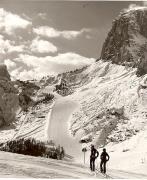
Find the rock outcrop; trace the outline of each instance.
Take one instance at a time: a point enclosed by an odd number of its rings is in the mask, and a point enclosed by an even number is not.
[[[113,22],[112,27],[104,43],[101,54],[101,59],[108,61],[112,61],[111,62],[116,64],[125,65],[138,68],[137,73],[137,75],[143,75],[147,73],[147,30],[146,32],[147,26],[147,7],[136,7],[136,8],[125,10],[122,12],[120,14]]]
[[[33,97],[36,96],[36,92],[41,88],[35,84],[35,82],[28,81],[24,81],[18,80],[14,82],[16,88],[18,89],[19,93],[18,98],[19,96],[19,105],[22,110],[23,111],[27,111],[29,107],[33,104]]]
[[[13,85],[13,84],[10,79],[10,76],[5,65],[0,65],[0,126],[9,124],[11,122],[15,119],[15,115],[16,111],[18,108],[18,100],[17,91]]]
[[[7,70],[7,69],[6,65],[0,64],[0,80],[6,80],[10,81],[10,76]]]

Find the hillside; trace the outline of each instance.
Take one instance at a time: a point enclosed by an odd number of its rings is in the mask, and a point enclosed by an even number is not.
[[[107,147],[112,159],[111,163],[112,167],[126,170],[131,168],[129,167],[140,169],[141,172],[141,169],[137,167],[146,164],[147,153],[145,148],[142,148],[142,143],[144,147],[147,146],[145,142],[147,129],[147,124],[146,119],[147,111],[146,107],[147,101],[146,102],[147,93],[146,89],[137,89],[146,77],[143,80],[143,77],[139,78],[136,75],[135,69],[129,68],[129,69],[122,66],[113,64],[106,62],[99,61],[95,64],[87,69],[84,73],[88,73],[92,77],[91,82],[77,89],[77,93],[73,94],[70,98],[79,103],[79,109],[73,114],[71,122],[70,129],[71,133],[75,136],[81,137],[81,141],[84,146],[88,146],[91,144],[96,144],[97,148]],[[117,162],[119,158],[119,165],[118,167]],[[129,159],[132,158],[132,161]]]
[[[7,72],[4,79],[0,80],[0,84],[4,81],[8,84],[12,83],[12,87],[18,91],[13,91],[13,96],[18,102],[15,101],[9,106],[14,108],[15,106],[19,107],[19,111],[12,111],[16,112],[16,116],[12,113],[14,119],[10,121],[9,126],[3,126],[0,130],[0,140],[3,144],[10,140],[22,138],[26,139],[31,137],[48,143],[51,139],[57,145],[64,146],[66,154],[78,163],[82,163],[83,159],[82,148],[86,147],[88,151],[86,154],[86,165],[89,165],[89,159],[90,145],[94,144],[101,153],[103,147],[106,147],[110,156],[110,162],[108,163],[109,173],[114,177],[118,178],[147,177],[146,167],[147,167],[147,100],[147,75],[146,46],[147,34],[145,30],[147,25],[146,23],[147,7],[137,7],[136,8],[122,11],[121,13],[114,21],[111,29],[102,48],[101,59],[91,65],[72,71],[60,74],[56,76],[50,76],[44,77],[39,81],[21,81],[11,82]],[[31,177],[63,177],[75,178],[92,177],[88,172],[84,173],[86,167],[83,167],[78,174],[74,174],[62,168],[63,165],[68,166],[71,162],[62,162],[58,164],[55,160],[39,159],[32,159],[32,161],[43,162],[43,168],[45,163],[52,164],[51,171],[59,165],[61,174],[57,170],[54,175],[50,175],[45,171],[46,176],[40,175]],[[3,93],[8,94],[5,88],[1,88]],[[69,169],[76,169],[72,163]]]
[[[143,149],[142,146],[147,147],[145,142],[147,129],[146,118],[146,110],[144,97],[147,95],[146,90],[141,88],[138,90],[139,84],[142,84],[146,78],[142,77],[138,78],[135,73],[136,69],[123,67],[125,66],[112,64],[108,62],[99,61],[80,72],[82,79],[79,85],[74,88],[74,93],[65,97],[57,94],[53,89],[53,85],[49,84],[44,88],[39,89],[38,93],[40,94],[46,92],[54,93],[55,99],[54,98],[55,103],[51,102],[47,104],[40,103],[32,110],[30,109],[27,113],[19,114],[20,119],[18,119],[14,129],[10,128],[6,130],[1,130],[1,142],[14,138],[26,138],[33,137],[41,140],[46,141],[48,137],[48,133],[50,133],[49,138],[53,139],[56,144],[64,145],[66,152],[70,154],[70,152],[76,157],[77,155],[76,161],[82,162],[82,154],[81,152],[82,146],[87,146],[88,151],[91,143],[96,144],[101,153],[100,147],[106,146],[111,157],[111,160],[109,164],[110,169],[109,174],[113,174],[114,177],[135,177],[135,172],[140,173],[144,178],[146,173],[146,148]],[[129,174],[121,173],[117,176],[116,169],[126,171],[133,174]],[[75,140],[69,139],[69,131],[75,138]],[[86,157],[86,163],[89,164],[89,150]],[[78,72],[75,76],[78,82],[79,73]],[[90,79],[85,83],[87,76]],[[54,119],[54,123],[50,124],[52,119]],[[49,127],[54,128],[50,132]],[[70,77],[70,73],[68,73],[68,80]],[[116,163],[119,158],[119,165]],[[72,141],[71,145],[68,141]],[[63,124],[61,125],[61,119]],[[76,108],[76,110],[71,110]]]

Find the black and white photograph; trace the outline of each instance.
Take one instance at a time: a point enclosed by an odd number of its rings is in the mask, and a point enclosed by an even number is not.
[[[57,179],[147,179],[147,1],[109,1],[49,0],[0,0],[0,179],[9,178],[22,179],[26,178]]]

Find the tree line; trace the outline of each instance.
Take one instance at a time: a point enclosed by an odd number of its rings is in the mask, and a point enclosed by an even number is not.
[[[22,138],[21,139],[8,141],[6,144],[1,145],[0,150],[3,151],[15,153],[27,155],[36,156],[44,157],[48,158],[59,159],[63,159],[65,154],[64,155],[64,150],[62,147],[61,150],[59,145],[59,147],[51,146],[50,147],[43,142],[38,140],[36,140],[33,138],[26,139]]]

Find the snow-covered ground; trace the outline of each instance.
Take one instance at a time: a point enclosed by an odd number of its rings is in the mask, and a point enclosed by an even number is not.
[[[4,152],[0,152],[0,178],[85,178],[96,178],[100,179],[107,178],[131,178],[129,179],[136,178],[146,178],[146,176],[142,175],[137,172],[135,173],[131,173],[123,171],[113,170],[108,170],[108,176],[106,177],[101,174],[101,173],[97,172],[96,174],[91,172],[88,167],[80,164],[77,164],[72,162],[57,160],[49,159],[45,158],[28,156],[24,155],[17,154]]]
[[[89,135],[93,138],[89,145],[95,142],[101,153],[101,147],[106,147],[111,157],[109,164],[109,168],[115,172],[116,169],[122,171],[142,174],[145,177],[147,177],[147,150],[146,139],[147,129],[146,114],[147,110],[145,104],[146,90],[137,91],[142,78],[137,78],[134,69],[127,69],[123,66],[113,65],[107,62],[100,62],[94,65],[93,65],[86,70],[85,74],[89,73],[89,77],[93,77],[90,82],[83,86],[80,86],[74,94],[63,98],[59,98],[56,102],[51,115],[50,118],[52,122],[49,139],[54,139],[56,143],[63,144],[68,153],[78,157],[79,162],[82,162],[83,155],[79,150],[82,146],[79,142],[80,138]],[[124,107],[124,114],[122,119],[117,120],[116,125],[111,129],[109,122],[115,122],[117,119],[112,116],[107,116],[102,119],[95,118],[102,112],[113,107],[117,109]],[[71,132],[75,133],[75,138],[79,141],[73,141],[69,135],[67,123],[71,123],[69,127]],[[108,141],[107,147],[105,144],[108,137],[115,137],[115,141]],[[86,164],[89,165],[89,152],[88,150],[86,157]],[[105,132],[101,131],[103,127],[107,131]],[[99,142],[105,143],[100,146]],[[77,108],[75,111],[75,104]],[[73,116],[69,117],[71,113]],[[100,137],[104,139],[101,141]],[[87,149],[90,150],[88,145]],[[63,123],[65,127],[62,127]]]
[[[77,112],[74,113],[71,120],[71,132],[75,135],[80,132],[85,138],[92,137],[90,144],[96,144],[101,153],[101,147],[106,147],[110,156],[109,168],[124,170],[128,172],[147,174],[147,135],[146,137],[147,131],[147,102],[146,100],[147,92],[144,88],[138,91],[139,84],[140,85],[143,78],[136,77],[135,73],[135,69],[129,68],[127,69],[126,67],[112,64],[108,62],[100,61],[90,67],[83,73],[87,73],[91,77],[93,77],[89,83],[83,86],[78,88],[76,93],[71,96],[72,99],[79,102],[80,106]],[[115,117],[115,115],[111,115],[106,111],[112,108],[118,109],[123,108],[124,112],[122,116],[118,118]]]
[[[111,158],[110,164],[111,168],[115,169],[119,169],[131,172],[136,172],[142,174],[146,174],[147,177],[147,124],[142,131],[130,139],[119,144],[113,145],[109,144],[107,147],[111,152],[110,151]]]
[[[0,134],[0,138],[1,142],[12,139],[24,137],[24,138],[33,137],[42,140],[52,140],[64,147],[67,154],[73,156],[77,163],[82,163],[83,158],[82,147],[87,146],[88,151],[91,143],[95,144],[101,153],[101,147],[106,147],[110,156],[110,161],[108,164],[108,174],[114,178],[147,178],[147,135],[147,124],[146,117],[147,113],[146,104],[146,96],[147,94],[145,89],[137,90],[142,79],[135,76],[135,69],[127,68],[123,66],[115,65],[108,62],[100,61],[85,69],[77,79],[80,84],[77,83],[74,94],[62,97],[53,91],[54,87],[49,85],[37,93],[47,92],[45,93],[54,93],[55,97],[55,101],[48,104],[41,104],[31,110],[26,114],[19,113],[18,119],[13,126],[1,129]],[[87,168],[80,165],[69,162],[30,157],[1,152],[0,155],[0,165],[2,168],[2,175],[7,175],[7,173],[14,176],[19,175],[19,171],[21,176],[27,177],[27,171],[29,177],[69,177],[73,178],[94,177]],[[119,118],[113,114],[109,114],[107,110],[112,108],[118,109],[124,109],[124,111]],[[8,158],[13,159],[13,165],[16,166],[16,171],[11,171],[12,168],[3,168]],[[81,138],[88,138],[92,138],[88,144],[83,144],[79,143]],[[86,166],[89,166],[89,150],[86,154]],[[23,164],[21,168],[25,169],[22,173],[18,166],[19,160]],[[99,165],[99,158],[96,163]],[[75,171],[79,172],[76,175]],[[99,175],[98,175],[98,177],[104,177]],[[15,159],[16,155],[18,160]],[[59,172],[57,166],[59,166]],[[34,171],[37,171],[36,175]],[[34,162],[36,162],[36,167]]]
[[[70,162],[60,161],[38,157],[35,157],[17,154],[4,152],[0,152],[0,178],[5,177],[14,178],[19,177],[24,178],[22,177],[37,178],[86,178],[90,177],[89,178],[93,176],[89,170],[89,169],[81,165],[72,163]]]
[[[73,101],[68,97],[64,97],[56,100],[48,120],[49,122],[48,134],[48,138],[49,140],[53,140],[56,144],[56,145],[60,144],[59,145],[64,147],[66,153],[79,161],[82,157],[82,148],[80,144],[79,143],[79,139],[72,136],[69,131],[69,127],[68,123],[70,118],[72,114],[78,107],[78,103],[77,103]]]

